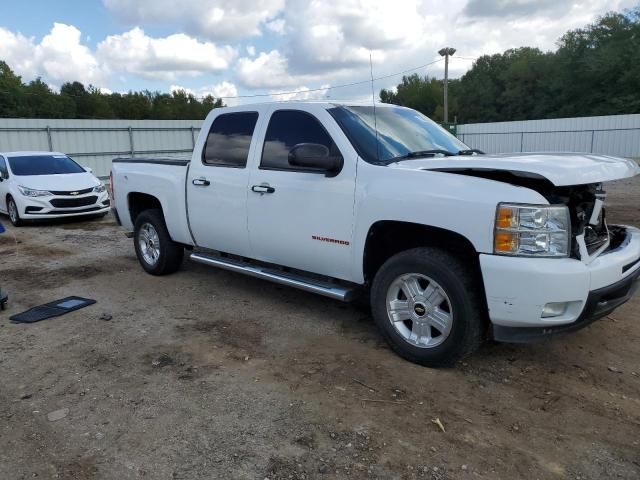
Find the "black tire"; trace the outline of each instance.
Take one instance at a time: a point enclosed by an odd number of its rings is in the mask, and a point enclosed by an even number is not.
[[[24,223],[20,217],[17,205],[12,197],[8,195],[7,200],[7,209],[9,216],[11,222],[13,226],[18,227],[22,226]],[[12,209],[14,209],[14,213],[12,213]]]
[[[135,222],[134,233],[134,245],[137,257],[140,263],[146,272],[153,275],[166,275],[176,272],[180,267],[182,263],[184,254],[184,250],[183,246],[174,242],[171,238],[166,227],[162,211],[157,209],[146,210],[139,214]],[[146,258],[141,245],[141,238],[149,225],[154,229],[158,236],[157,247],[158,254],[154,261],[150,261]]]
[[[376,274],[371,288],[371,304],[373,317],[384,338],[396,353],[407,360],[427,367],[445,367],[455,365],[458,361],[476,350],[482,342],[486,329],[486,310],[482,295],[482,285],[478,275],[453,255],[440,249],[424,247],[405,251],[395,255],[386,261]],[[439,344],[429,347],[416,346],[403,337],[392,322],[387,311],[387,294],[400,277],[408,274],[416,274],[428,277],[438,284],[445,293],[450,304],[451,319],[449,332]],[[421,309],[419,313],[424,315],[424,308]],[[413,326],[412,322],[407,323],[403,324]]]

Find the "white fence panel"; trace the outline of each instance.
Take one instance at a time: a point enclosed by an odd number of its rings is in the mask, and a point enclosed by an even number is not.
[[[477,148],[490,153],[548,151],[558,151],[598,153],[625,157],[640,158],[640,113],[631,115],[622,115],[539,120],[458,125],[457,130],[458,137],[472,148]]]
[[[0,152],[27,150],[48,151],[59,151],[68,154],[82,165],[92,168],[95,174],[104,178],[109,175],[112,159],[119,156],[151,156],[190,157],[202,120],[74,120],[52,119],[0,119]]]

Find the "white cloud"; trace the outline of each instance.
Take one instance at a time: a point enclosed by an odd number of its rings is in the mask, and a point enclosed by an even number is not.
[[[200,87],[193,89],[177,85],[170,85],[170,92],[181,91],[192,94],[197,97],[201,98],[210,95],[214,96],[216,98],[237,96],[238,92],[236,86],[232,83],[228,81],[224,81],[214,85]]]
[[[238,93],[237,87],[232,83],[228,81],[224,81],[213,85],[198,87],[194,89],[189,88],[177,85],[170,85],[170,92],[178,91],[182,91],[195,96],[200,99],[209,95],[213,96],[215,98],[222,98],[225,104],[229,105],[238,104],[237,99],[227,97],[236,97]]]
[[[274,90],[270,92],[272,99],[276,101],[298,101],[319,100],[327,98],[330,86],[328,83],[319,87],[311,89],[305,86],[299,86],[289,91]]]
[[[236,55],[235,49],[229,46],[219,47],[210,42],[201,42],[184,34],[176,34],[163,38],[153,38],[146,35],[142,29],[137,27],[125,33],[109,36],[97,45],[97,55],[112,71],[126,72],[152,79],[173,80],[180,76],[198,76],[205,72],[217,72],[227,69]]]
[[[270,21],[266,23],[266,28],[271,31],[278,34],[283,35],[285,34],[285,30],[286,24],[285,20],[281,18],[277,19],[275,19]]]
[[[239,59],[237,63],[236,74],[240,82],[249,87],[256,88],[273,88],[291,85],[295,84],[297,80],[293,76],[288,73],[288,59],[277,50],[273,50],[267,53],[263,52],[253,59],[244,57]]]
[[[209,87],[204,87],[205,94],[210,94],[217,98],[232,97],[238,95],[238,91],[236,87],[232,82],[224,81],[220,83]]]
[[[406,49],[420,42],[422,37],[429,34],[425,29],[424,15],[420,13],[421,0],[394,0],[393,2],[376,0],[343,0],[339,3],[319,2],[296,3],[286,14],[287,25],[291,31],[290,40],[291,59],[309,69],[332,69],[361,64],[368,64],[370,51],[379,62],[385,61],[392,54]]]
[[[4,59],[17,73],[29,80],[37,76],[44,76],[48,82],[59,85],[64,82],[77,80],[87,84],[98,85],[106,81],[106,73],[89,48],[81,43],[81,32],[76,27],[60,23],[55,23],[50,31],[38,44],[34,37],[26,37],[19,33],[15,33],[0,27],[0,58]]]
[[[285,0],[182,0],[178,3],[174,0],[102,0],[108,10],[130,25],[147,24],[162,24],[176,26],[192,34],[211,39],[236,39],[259,35],[261,26],[279,13],[285,7]]]
[[[251,45],[250,45],[246,47],[247,54],[252,57],[256,55],[256,50],[255,46]]]
[[[28,38],[19,33],[14,33],[4,28],[0,27],[0,59],[5,60],[13,70],[20,75],[32,78],[38,74],[38,68],[34,61],[35,50],[35,46],[33,38]]]

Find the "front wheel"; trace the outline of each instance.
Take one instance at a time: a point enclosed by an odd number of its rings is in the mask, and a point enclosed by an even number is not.
[[[17,205],[12,197],[8,197],[7,202],[7,208],[10,220],[12,224],[16,227],[22,226],[23,222],[20,217]]]
[[[163,215],[159,209],[142,211],[136,219],[134,230],[134,241],[135,249],[138,259],[144,270],[153,275],[164,275],[172,273],[178,270],[183,260],[184,248],[172,240],[167,230]]]
[[[380,269],[374,279],[371,292],[371,303],[374,320],[392,349],[402,357],[415,363],[431,367],[451,366],[478,348],[482,340],[486,323],[481,293],[481,286],[472,271],[450,253],[439,249],[423,247],[402,252],[390,258]]]

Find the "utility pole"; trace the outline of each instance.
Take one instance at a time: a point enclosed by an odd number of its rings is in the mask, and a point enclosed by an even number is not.
[[[444,123],[448,123],[448,70],[449,56],[453,56],[457,49],[450,47],[445,47],[438,51],[441,56],[445,57],[444,87],[444,112],[443,119]]]

